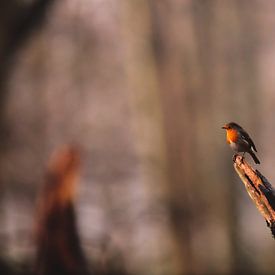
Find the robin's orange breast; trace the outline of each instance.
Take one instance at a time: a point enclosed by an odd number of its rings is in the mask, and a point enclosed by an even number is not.
[[[227,142],[230,144],[232,142],[236,143],[238,139],[238,132],[234,129],[227,129]]]

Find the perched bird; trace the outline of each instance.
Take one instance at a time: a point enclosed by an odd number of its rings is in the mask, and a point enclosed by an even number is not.
[[[240,126],[237,123],[231,122],[221,127],[226,130],[226,135],[227,143],[229,143],[231,148],[235,151],[238,152],[243,152],[243,157],[246,152],[250,154],[256,164],[260,164],[260,162],[254,152],[257,152],[256,148],[254,143],[246,131]]]

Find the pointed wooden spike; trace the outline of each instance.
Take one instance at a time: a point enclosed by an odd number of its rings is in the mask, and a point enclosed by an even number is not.
[[[74,203],[75,187],[79,170],[79,153],[74,147],[65,146],[54,154],[50,160],[45,180],[44,188],[40,196],[38,206],[37,231],[37,247],[35,275],[71,275],[88,274],[88,270],[83,251],[82,250],[76,224],[76,217]]]
[[[269,183],[261,181],[264,178],[266,182],[266,178],[261,175],[259,171],[254,170],[245,160],[241,155],[235,155],[233,159],[235,169],[238,175],[242,181],[250,197],[253,201],[261,214],[265,219],[272,232],[272,233],[275,238],[275,213],[274,209],[275,201],[275,193],[273,189]],[[270,188],[266,188],[267,185]]]

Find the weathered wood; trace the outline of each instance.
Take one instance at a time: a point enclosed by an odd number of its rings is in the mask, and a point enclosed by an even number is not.
[[[247,191],[250,197],[253,201],[259,211],[265,219],[268,226],[271,230],[273,237],[275,237],[275,192],[273,188],[266,178],[257,170],[253,169],[245,160],[241,155],[235,155],[233,159],[235,169],[240,178],[244,184]]]
[[[65,146],[54,154],[50,161],[46,176],[44,187],[39,199],[38,205],[37,232],[36,236],[37,250],[34,274],[39,275],[89,275],[88,268],[84,254],[81,247],[80,240],[77,228],[74,202],[75,188],[79,171],[79,157],[78,150],[69,146]]]

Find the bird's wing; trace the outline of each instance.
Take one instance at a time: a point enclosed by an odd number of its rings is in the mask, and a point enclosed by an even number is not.
[[[257,151],[257,150],[254,143],[250,137],[245,131],[241,131],[241,136],[245,139],[243,140],[247,141],[250,146],[250,148],[251,146],[256,153]]]

